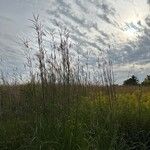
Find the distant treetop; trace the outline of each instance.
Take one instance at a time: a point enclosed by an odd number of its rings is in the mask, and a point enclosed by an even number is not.
[[[142,83],[142,85],[146,85],[146,86],[150,85],[150,75],[147,75],[147,76]]]
[[[139,82],[138,78],[134,75],[131,76],[131,77],[123,82],[123,85],[138,85],[139,83]]]

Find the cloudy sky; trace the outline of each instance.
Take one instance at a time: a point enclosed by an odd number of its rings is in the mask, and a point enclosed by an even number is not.
[[[32,32],[30,27],[31,23],[28,19],[32,18],[32,14],[40,14],[41,19],[43,23],[47,29],[52,29],[56,27],[56,22],[62,25],[67,27],[71,32],[71,37],[73,42],[76,46],[75,49],[80,55],[84,57],[87,52],[90,52],[90,61],[91,65],[95,66],[96,59],[95,55],[100,51],[107,51],[107,55],[113,61],[117,82],[121,82],[123,79],[132,74],[136,74],[140,78],[144,78],[145,74],[150,74],[150,0],[0,0],[0,56],[2,60],[0,64],[0,69],[4,71],[11,72],[14,70],[15,66],[22,72],[22,65],[24,61],[23,50],[18,43],[20,37],[26,36],[30,37]]]

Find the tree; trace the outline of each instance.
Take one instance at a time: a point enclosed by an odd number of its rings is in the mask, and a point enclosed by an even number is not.
[[[147,75],[147,76],[142,83],[142,85],[146,85],[146,86],[150,85],[150,75]]]
[[[128,86],[134,85],[138,85],[139,83],[139,81],[136,76],[132,75],[131,77],[123,82],[123,85],[130,85]]]

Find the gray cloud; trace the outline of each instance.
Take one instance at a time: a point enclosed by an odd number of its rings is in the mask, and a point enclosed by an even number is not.
[[[146,24],[150,27],[150,15],[148,15],[145,20]]]

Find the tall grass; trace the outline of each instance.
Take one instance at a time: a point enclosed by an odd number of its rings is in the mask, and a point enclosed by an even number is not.
[[[89,71],[88,63],[82,66],[78,56],[77,65],[75,65],[70,53],[71,46],[69,30],[65,29],[60,29],[58,35],[50,34],[52,39],[50,49],[50,53],[46,52],[45,42],[47,38],[46,32],[39,19],[39,16],[34,16],[32,21],[36,36],[36,47],[31,47],[30,43],[27,39],[23,42],[26,49],[27,66],[29,73],[29,81],[23,84],[9,84],[2,73],[2,79],[3,83],[0,87],[0,149],[3,150],[126,150],[130,149],[135,150],[146,150],[150,149],[150,125],[150,95],[148,87],[135,87],[115,86],[114,79],[113,68],[110,62],[106,63],[102,66],[98,65],[98,70],[103,73],[97,78],[101,81],[94,83],[89,81],[91,75],[83,71]],[[35,62],[32,59],[29,52],[33,49],[36,49]]]

